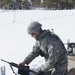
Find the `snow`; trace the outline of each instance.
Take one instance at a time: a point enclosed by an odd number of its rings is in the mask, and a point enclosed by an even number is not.
[[[75,10],[13,10],[15,11],[11,10],[0,10],[0,59],[2,59],[12,62],[19,63],[24,60],[24,59],[29,53],[30,52],[32,51],[32,48],[35,43],[35,39],[30,36],[27,32],[27,28],[30,22],[34,21],[38,21],[39,22],[43,25],[42,28],[45,29],[54,29],[54,32],[59,35],[63,42],[66,43],[69,38],[72,41],[70,42],[75,42],[75,34],[74,36],[75,28]],[[7,69],[6,71],[6,75],[10,75],[11,72],[11,75],[13,75],[12,71],[11,71],[9,66],[8,64],[1,61],[0,62],[0,66],[4,66],[5,65]],[[39,65],[42,63],[40,62],[44,60],[43,59],[42,60],[40,56],[39,58],[36,58],[30,65],[38,66],[35,64],[40,63]]]

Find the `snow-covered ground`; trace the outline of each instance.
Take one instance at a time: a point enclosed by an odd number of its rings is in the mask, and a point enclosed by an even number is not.
[[[12,61],[16,63],[18,63],[22,61],[27,56],[30,51],[31,53],[32,48],[35,43],[35,39],[30,36],[27,32],[27,28],[30,22],[34,21],[38,21],[39,22],[43,25],[42,28],[45,29],[54,29],[54,32],[59,35],[63,42],[66,43],[69,38],[71,42],[75,42],[75,34],[74,36],[75,28],[75,10],[21,10],[23,11],[19,10],[14,11],[10,10],[8,11],[4,10],[0,10],[0,59],[2,59],[12,62]],[[6,75],[10,75],[11,72],[11,75],[13,75],[12,71],[10,69],[9,65],[0,61],[0,66],[4,66],[5,65],[7,69],[6,71]],[[37,58],[29,65],[33,65],[36,66],[37,63],[41,63],[42,60],[40,56],[39,58]],[[35,63],[36,61],[36,64]]]

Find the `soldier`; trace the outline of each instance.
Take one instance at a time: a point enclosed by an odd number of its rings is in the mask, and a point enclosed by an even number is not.
[[[43,75],[49,71],[50,69],[55,68],[55,69],[52,73],[52,75],[65,75],[67,71],[68,61],[66,53],[66,49],[63,43],[59,37],[55,34],[53,33],[49,30],[43,30],[42,28],[42,24],[38,23],[40,22],[35,21],[33,23],[32,21],[28,27],[28,34],[30,34],[34,39],[35,37],[36,42],[34,46],[33,45],[33,49],[32,52],[24,59],[25,60],[18,65],[21,65],[22,66],[26,64],[29,65],[32,61],[33,59],[40,55],[43,57],[44,57],[45,61],[45,64],[42,66],[41,67],[39,71],[38,71],[36,75]]]

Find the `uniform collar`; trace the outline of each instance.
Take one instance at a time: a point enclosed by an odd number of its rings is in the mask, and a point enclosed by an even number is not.
[[[50,30],[43,30],[42,34],[39,36],[38,41],[39,41],[45,37],[49,32],[50,34]]]

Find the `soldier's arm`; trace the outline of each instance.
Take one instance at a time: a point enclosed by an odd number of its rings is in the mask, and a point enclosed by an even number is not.
[[[39,50],[40,50],[38,46],[33,46],[33,51],[30,53],[29,54],[24,60],[25,64],[28,64],[26,65],[30,64],[31,61],[32,63],[33,59],[35,59],[38,55],[39,57]]]

